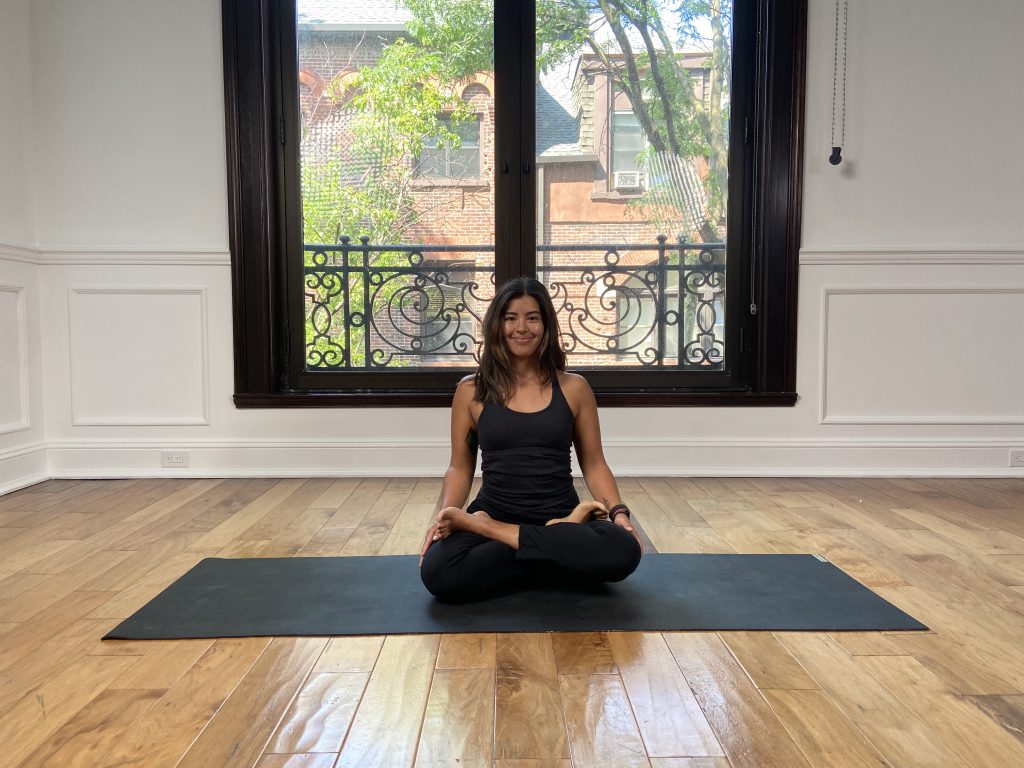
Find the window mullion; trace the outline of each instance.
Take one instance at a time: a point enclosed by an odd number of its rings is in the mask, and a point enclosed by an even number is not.
[[[534,69],[535,51],[535,0],[495,0],[495,254],[496,284],[500,284],[512,277],[523,274],[534,275],[535,233],[534,147],[535,143]]]

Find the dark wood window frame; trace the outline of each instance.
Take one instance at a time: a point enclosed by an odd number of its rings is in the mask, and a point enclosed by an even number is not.
[[[733,104],[741,99],[748,106],[741,124],[734,116],[730,146],[743,145],[743,171],[730,171],[731,223],[728,247],[743,249],[738,258],[746,265],[738,282],[731,282],[728,316],[739,317],[736,336],[740,353],[728,386],[709,388],[659,386],[657,373],[641,369],[611,376],[588,370],[599,404],[649,406],[765,406],[795,404],[798,258],[800,223],[806,12],[806,0],[735,0],[735,35],[751,42],[734,51],[734,60],[748,61],[746,68],[734,67]],[[297,103],[297,78],[282,75],[282,39],[294,39],[294,0],[222,0],[229,216],[234,328],[234,400],[237,407],[448,406],[459,372],[417,373],[415,388],[368,386],[354,377],[352,388],[310,387],[308,378],[289,373],[301,356],[290,350],[284,260],[288,232],[300,231],[297,205],[285,205],[285,192],[294,181],[295,163],[289,164],[288,137],[297,133],[297,120],[282,105]],[[520,202],[515,222],[498,206],[495,224],[497,281],[534,270],[515,255],[532,252],[535,227],[532,204],[533,129],[511,132],[498,114],[495,122],[496,165],[507,163],[515,172],[496,175],[496,194],[505,200]],[[532,91],[519,85],[534,78],[532,15],[531,0],[495,0],[496,103],[532,125],[534,110]]]

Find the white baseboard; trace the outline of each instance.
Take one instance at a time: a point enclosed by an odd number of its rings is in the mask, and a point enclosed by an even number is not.
[[[53,476],[48,465],[47,446],[41,442],[0,451],[0,495],[14,491],[49,479]]]
[[[607,439],[604,445],[609,464],[618,476],[666,476],[851,477],[890,476],[1024,477],[1024,468],[1008,467],[1009,448],[1024,441],[1003,438],[966,440],[838,440],[778,439],[657,440]],[[50,443],[47,450],[50,476],[58,478],[197,477],[243,477],[442,476],[449,461],[449,446],[445,440],[287,441],[71,441]],[[162,449],[188,453],[189,467],[169,469],[159,466]]]

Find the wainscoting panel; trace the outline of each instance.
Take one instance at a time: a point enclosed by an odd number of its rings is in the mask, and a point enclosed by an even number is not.
[[[0,284],[0,435],[28,429],[30,425],[29,406],[29,383],[28,340],[25,286]]]
[[[98,425],[137,426],[162,425],[208,425],[208,370],[206,288],[200,287],[174,288],[130,287],[70,287],[69,292],[69,321],[72,422],[73,426]]]
[[[1003,425],[1024,424],[1024,401],[1020,396],[1024,374],[1024,347],[1013,327],[1024,315],[1024,288],[965,288],[951,287],[825,288],[822,295],[820,422],[826,424],[894,424]]]

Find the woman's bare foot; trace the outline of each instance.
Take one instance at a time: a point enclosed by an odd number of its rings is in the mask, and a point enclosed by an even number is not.
[[[485,512],[481,510],[470,514],[461,509],[454,507],[448,507],[441,510],[437,516],[437,538],[444,538],[457,530],[465,530],[506,544],[514,549],[518,549],[519,526],[494,520]]]
[[[608,513],[604,505],[595,501],[582,502],[575,507],[570,514],[564,517],[553,519],[547,522],[546,525],[571,522],[574,523],[582,523],[592,519],[607,519]]]
[[[452,531],[459,530],[469,530],[472,523],[471,519],[474,515],[456,507],[446,507],[439,512],[437,516],[437,534],[438,538],[446,538]],[[478,512],[474,514],[479,514],[489,518],[484,512]]]

